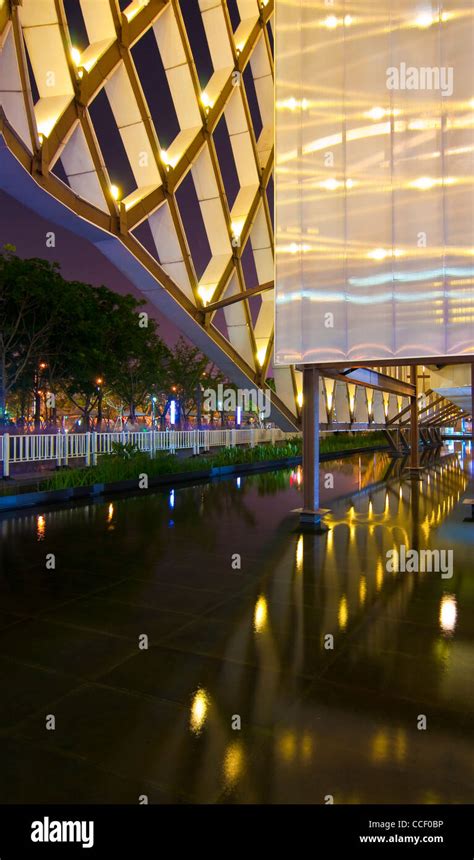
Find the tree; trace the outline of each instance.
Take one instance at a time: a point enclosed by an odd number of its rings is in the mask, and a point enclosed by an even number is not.
[[[176,399],[178,403],[180,419],[186,425],[192,410],[196,407],[199,414],[200,408],[202,387],[214,385],[223,380],[223,376],[213,363],[196,347],[189,345],[181,336],[176,344],[169,361],[169,373],[173,384],[170,395],[170,399]],[[198,424],[201,422],[198,414]]]
[[[60,302],[60,289],[62,281],[57,265],[35,258],[23,260],[14,254],[15,248],[7,245],[0,255],[0,423],[5,422],[7,398],[29,375],[33,384],[46,340],[54,327]]]
[[[152,319],[148,319],[147,327],[142,327],[137,308],[145,304],[127,296],[127,303],[123,302],[113,317],[114,347],[112,351],[114,358],[113,368],[109,370],[108,382],[111,391],[127,404],[131,421],[135,420],[137,407],[141,405],[146,411],[152,394],[156,395],[168,385],[169,366],[171,355],[169,349],[157,333],[157,323]]]

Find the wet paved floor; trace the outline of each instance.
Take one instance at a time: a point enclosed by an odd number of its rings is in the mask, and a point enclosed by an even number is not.
[[[143,794],[152,802],[302,802],[313,803],[402,802],[473,802],[474,524],[464,522],[463,496],[473,495],[470,461],[456,455],[426,469],[421,483],[399,475],[401,462],[369,454],[322,465],[323,501],[331,510],[325,536],[300,533],[294,509],[301,505],[301,470],[270,473],[90,505],[5,517],[0,521],[0,670],[2,693],[0,700],[0,802],[86,802],[137,803]],[[391,572],[386,553],[403,548],[453,551],[453,577],[445,553],[446,572]],[[46,556],[54,553],[55,569],[46,569]],[[55,717],[55,730],[45,728],[49,716]]]

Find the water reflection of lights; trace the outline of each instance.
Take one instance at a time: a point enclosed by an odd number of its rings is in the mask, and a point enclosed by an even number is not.
[[[388,736],[385,730],[380,730],[375,735],[372,742],[372,760],[377,763],[386,761],[388,757],[389,745]]]
[[[207,692],[200,687],[195,694],[191,705],[190,724],[191,731],[198,736],[201,732],[208,714],[209,702],[209,698]]]
[[[261,633],[265,629],[267,622],[267,601],[263,595],[258,598],[255,606],[254,615],[254,628],[256,633]]]
[[[378,592],[381,589],[383,582],[384,571],[381,558],[377,561],[376,574],[376,586]]]
[[[338,615],[338,623],[341,630],[344,630],[347,625],[348,619],[348,602],[345,594],[341,599],[339,604]]]
[[[107,522],[110,523],[111,523],[114,515],[114,506],[111,502],[108,507],[108,513]]]
[[[313,740],[311,736],[307,733],[302,737],[301,748],[301,754],[303,761],[307,762],[311,760],[313,752]]]
[[[450,594],[445,594],[442,598],[440,606],[439,617],[439,622],[443,633],[450,634],[454,632],[456,626],[457,616],[457,604],[455,596]]]
[[[45,518],[43,515],[39,515],[36,522],[37,528],[37,537],[38,541],[44,540],[45,534]]]
[[[233,741],[228,746],[225,752],[223,767],[224,773],[224,779],[227,787],[232,787],[239,779],[241,777],[244,770],[244,749],[241,741]]]
[[[290,475],[290,486],[295,486],[299,487],[302,485],[303,475],[301,466],[298,466],[296,470],[292,471]]]
[[[281,758],[288,763],[294,759],[296,752],[296,737],[293,731],[286,731],[279,739],[278,747]]]
[[[297,542],[296,555],[296,566],[297,572],[301,572],[303,564],[304,540],[301,534]]]
[[[362,606],[365,604],[367,593],[367,586],[366,577],[362,575],[360,579],[359,588],[359,599]]]
[[[406,760],[407,754],[407,740],[406,733],[403,729],[399,729],[396,734],[395,743],[395,756],[398,762],[402,762]]]

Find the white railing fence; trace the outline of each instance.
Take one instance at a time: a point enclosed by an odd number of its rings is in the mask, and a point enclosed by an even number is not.
[[[9,477],[11,465],[21,463],[55,462],[58,467],[67,466],[70,460],[83,459],[87,465],[96,465],[98,456],[113,453],[113,443],[130,444],[153,457],[156,452],[166,451],[174,454],[177,450],[187,450],[197,454],[208,451],[214,447],[234,447],[238,445],[248,445],[252,447],[263,442],[272,443],[288,439],[301,434],[285,432],[277,428],[269,429],[248,428],[244,429],[191,430],[181,431],[97,432],[74,434],[65,433],[20,435],[0,434],[0,462],[3,466],[3,477]]]

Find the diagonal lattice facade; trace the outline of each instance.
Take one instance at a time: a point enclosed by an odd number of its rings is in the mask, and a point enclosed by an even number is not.
[[[239,384],[264,385],[269,369],[275,380],[274,413],[279,423],[293,423],[298,412],[298,374],[290,368],[270,369],[273,340],[273,231],[271,207],[273,162],[273,0],[136,0],[127,4],[113,0],[76,0],[73,4],[59,0],[0,0],[2,132],[8,147],[41,187],[104,235],[93,240],[163,312],[167,314]],[[108,137],[116,136],[127,187],[113,173],[100,139],[100,114],[109,111]],[[174,122],[164,130],[145,93],[153,96],[146,84],[155,64],[161,71],[160,91]],[[147,39],[148,71],[139,66],[139,47]],[[200,45],[194,27],[198,20]]]

